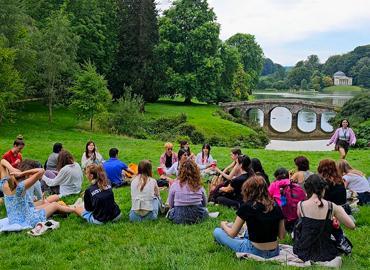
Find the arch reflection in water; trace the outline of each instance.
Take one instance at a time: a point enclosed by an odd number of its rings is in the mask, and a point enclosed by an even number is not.
[[[333,112],[324,112],[321,117],[321,124],[320,122],[321,129],[325,132],[331,132],[335,129],[333,127],[329,122],[329,120],[335,116],[335,113]]]
[[[316,120],[316,113],[310,110],[306,110],[304,109],[300,111],[299,110],[297,119],[298,123],[297,124],[299,129],[304,132],[311,132],[315,130],[317,125]]]
[[[261,109],[253,108],[254,109],[250,109],[247,113],[248,115],[248,121],[253,123],[257,123],[262,127],[264,123],[264,115],[262,110]]]
[[[286,132],[290,130],[292,126],[292,115],[290,111],[286,108],[282,107],[276,107],[271,111],[270,116],[270,124],[272,128],[279,132]]]

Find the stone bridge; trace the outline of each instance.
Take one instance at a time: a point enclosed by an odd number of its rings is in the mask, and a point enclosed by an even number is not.
[[[336,107],[298,99],[271,99],[267,100],[247,101],[221,103],[218,104],[225,111],[232,114],[237,110],[239,110],[242,117],[248,119],[249,117],[249,111],[252,109],[258,109],[262,111],[264,116],[263,122],[263,126],[271,139],[281,139],[294,140],[303,139],[307,140],[320,139],[326,139],[330,137],[331,132],[327,132],[321,128],[321,122],[322,114],[330,112],[331,113],[336,111]],[[291,127],[288,131],[282,132],[275,130],[271,125],[271,112],[278,107],[282,107],[288,109],[292,116],[292,120]],[[313,111],[316,115],[316,128],[308,132],[301,130],[298,125],[298,115],[302,110]]]

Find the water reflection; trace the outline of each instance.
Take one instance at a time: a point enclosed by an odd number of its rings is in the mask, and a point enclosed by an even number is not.
[[[270,118],[270,124],[272,128],[279,132],[286,132],[290,130],[292,125],[292,115],[290,111],[286,108],[282,107],[276,107],[271,111]]]
[[[315,130],[317,125],[316,118],[316,113],[310,110],[304,110],[306,109],[302,110],[298,113],[298,127],[301,131],[306,132],[311,132]]]
[[[324,112],[321,117],[321,121],[320,126],[321,124],[321,129],[326,132],[331,132],[335,129],[333,127],[329,122],[329,120],[335,116],[335,113],[333,112]]]
[[[248,111],[248,118],[250,122],[254,123],[258,123],[258,125],[262,127],[264,123],[264,116],[263,111],[259,109],[253,108]]]

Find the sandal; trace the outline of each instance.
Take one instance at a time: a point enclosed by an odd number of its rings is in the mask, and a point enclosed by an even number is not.
[[[45,233],[49,230],[53,230],[59,228],[60,226],[59,222],[57,222],[53,220],[49,220],[45,222],[40,222],[36,224],[35,228],[28,232],[29,235],[35,236],[39,236]]]

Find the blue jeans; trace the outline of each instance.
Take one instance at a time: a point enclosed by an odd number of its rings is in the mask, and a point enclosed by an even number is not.
[[[158,218],[159,206],[159,202],[158,198],[154,198],[153,201],[153,210],[149,212],[144,216],[142,216],[138,214],[133,210],[131,210],[129,214],[129,218],[131,222],[140,222],[146,220],[155,220]]]
[[[239,237],[232,238],[229,236],[227,234],[222,228],[216,228],[213,233],[214,237],[217,242],[230,248],[234,251],[236,252],[247,253],[253,254],[264,258],[270,258],[279,255],[279,247],[273,250],[261,250],[254,247],[252,243],[247,237],[243,238],[239,238]]]
[[[89,211],[86,211],[86,210],[82,212],[82,218],[83,218],[89,223],[99,225],[105,224],[102,222],[97,220],[93,217],[93,213]],[[113,222],[119,220],[121,217],[121,213],[113,220],[111,221]]]

